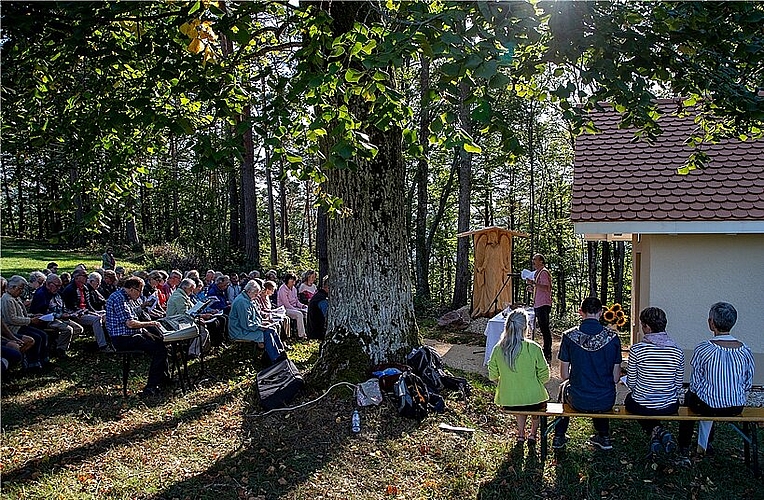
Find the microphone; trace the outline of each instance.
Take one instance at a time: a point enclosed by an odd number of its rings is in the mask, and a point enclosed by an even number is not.
[[[521,274],[519,273],[509,273],[505,276],[509,277],[520,278]]]

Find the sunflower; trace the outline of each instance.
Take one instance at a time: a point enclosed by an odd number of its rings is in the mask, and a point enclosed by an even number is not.
[[[621,327],[625,326],[627,323],[628,319],[625,315],[620,317],[619,317],[616,323],[616,326]]]
[[[604,313],[603,317],[608,323],[612,323],[616,318],[616,314],[612,310],[608,310]]]
[[[617,313],[618,311],[622,311],[622,307],[621,304],[617,303],[614,303],[610,308],[610,310]]]
[[[616,316],[616,317],[620,319],[625,317],[625,313],[622,309],[615,312]]]

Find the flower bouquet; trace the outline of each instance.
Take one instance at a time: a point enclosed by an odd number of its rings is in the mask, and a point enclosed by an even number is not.
[[[622,307],[619,303],[615,303],[608,308],[604,308],[602,319],[605,325],[613,325],[618,331],[623,331],[627,324],[629,319]]]

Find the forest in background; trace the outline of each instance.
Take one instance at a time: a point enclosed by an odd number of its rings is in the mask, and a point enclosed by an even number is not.
[[[305,49],[305,20],[292,5],[275,2],[226,6],[224,2],[190,2],[177,5],[149,4],[54,5],[4,7],[3,79],[2,234],[48,241],[65,246],[110,245],[145,250],[150,265],[189,268],[321,268],[322,241],[326,241],[326,215],[344,217],[341,201],[322,189],[324,158],[289,124],[304,121],[310,96],[297,98],[290,82],[298,72],[298,52]],[[550,66],[522,83],[484,48],[464,42],[475,9],[487,19],[501,15],[505,23],[536,22],[527,5],[517,4],[505,12],[489,12],[488,6],[456,5],[450,10],[426,10],[407,15],[450,15],[462,32],[448,33],[447,48],[437,48],[434,31],[430,50],[461,52],[461,69],[452,60],[408,53],[395,68],[398,94],[379,94],[412,112],[405,117],[406,217],[410,265],[416,305],[421,309],[457,307],[469,300],[471,252],[459,251],[456,232],[494,225],[528,233],[530,238],[515,238],[513,269],[529,268],[532,253],[544,253],[555,278],[556,312],[563,314],[588,293],[599,293],[604,302],[623,301],[629,285],[628,245],[587,243],[574,235],[569,217],[575,124],[557,96],[566,81],[562,67]],[[377,42],[360,32],[348,52],[371,58]],[[339,144],[338,157],[348,159],[353,155],[352,144]],[[518,40],[498,38],[512,56]],[[42,36],[35,41],[23,37],[37,27]],[[311,126],[304,135],[321,135],[321,130]]]

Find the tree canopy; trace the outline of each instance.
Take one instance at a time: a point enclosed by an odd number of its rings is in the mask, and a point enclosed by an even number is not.
[[[339,277],[352,255],[339,259],[349,240],[341,231],[363,231],[372,220],[385,243],[354,249],[368,257],[363,271],[368,281],[391,279],[386,263],[404,278],[391,286],[401,290],[404,311],[411,311],[411,262],[422,258],[439,269],[416,265],[418,293],[437,281],[439,289],[465,290],[469,256],[461,248],[454,263],[455,226],[494,223],[497,218],[535,233],[529,244],[560,255],[560,268],[577,268],[563,257],[573,243],[563,193],[569,189],[572,135],[595,132],[586,114],[607,101],[621,114],[623,127],[637,127],[639,139],[650,140],[661,132],[656,98],[680,96],[698,117],[698,133],[687,141],[699,149],[686,168],[702,165],[702,142],[725,137],[760,138],[764,119],[763,5],[749,2],[383,2],[111,2],[5,2],[2,11],[2,92],[3,232],[80,243],[87,234],[105,241],[164,243],[203,247],[198,265],[289,265],[315,261],[319,240],[328,235],[329,271]],[[370,357],[397,355],[416,337],[410,312],[383,335],[403,338]],[[495,178],[517,186],[530,185],[531,199],[495,191]],[[361,307],[347,294],[342,307],[361,311],[369,325],[380,311]],[[337,311],[335,327],[347,330],[360,321]],[[339,281],[337,290],[365,290],[359,283]],[[326,213],[330,216],[326,234],[314,230]],[[391,243],[401,248],[393,259],[388,254]],[[260,248],[261,239],[271,247],[270,255]],[[412,259],[408,249],[412,242],[418,250]],[[539,163],[551,166],[539,176]],[[536,223],[548,233],[539,238]]]

